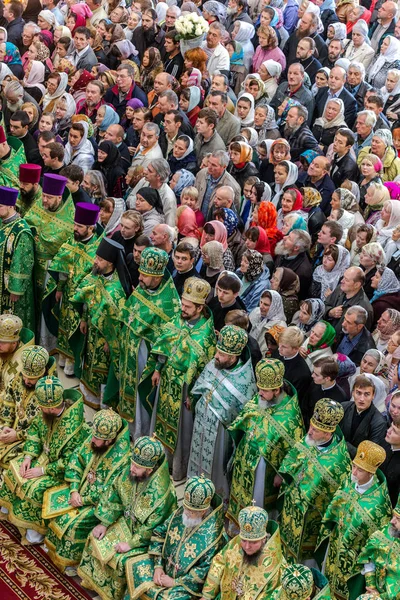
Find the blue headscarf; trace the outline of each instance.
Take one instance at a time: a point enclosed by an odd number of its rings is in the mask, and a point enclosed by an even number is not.
[[[233,210],[227,208],[223,208],[224,214],[225,214],[224,221],[225,229],[226,227],[228,237],[231,236],[234,231],[237,227],[238,223],[238,218],[236,214]]]
[[[115,124],[119,124],[120,120],[119,116],[115,109],[107,105],[104,105],[105,110],[105,114],[102,122],[98,129],[101,131],[106,131],[109,126]]]
[[[308,164],[309,166],[311,163],[314,159],[315,158],[322,155],[322,152],[317,151],[315,150],[309,149],[301,153],[300,157],[304,157]]]
[[[230,64],[233,65],[238,65],[243,66],[244,64],[244,51],[242,45],[238,42],[234,41],[232,42],[231,42],[235,49],[235,51],[230,59]]]
[[[18,49],[14,44],[10,42],[6,42],[5,45],[5,52],[6,54],[4,58],[4,63],[7,65],[22,65],[22,63],[20,53]]]
[[[307,224],[305,220],[302,216],[299,215],[295,221],[293,223],[286,235],[289,235],[290,232],[294,230],[300,230],[307,231]]]
[[[185,169],[179,170],[180,176],[178,182],[173,190],[178,200],[179,200],[182,192],[185,187],[193,186],[195,181],[195,177],[192,173]]]

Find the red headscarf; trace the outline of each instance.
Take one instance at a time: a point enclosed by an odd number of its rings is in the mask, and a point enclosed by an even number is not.
[[[86,19],[92,17],[93,13],[86,4],[80,4],[73,5],[70,9],[70,12],[74,13],[77,16],[74,28],[72,29],[72,35],[78,27],[82,26],[86,26]]]
[[[283,234],[279,230],[277,227],[277,211],[273,203],[268,201],[264,201],[259,204],[258,210],[258,225],[263,228],[266,232],[270,243],[271,253],[273,257],[276,244],[283,238]]]
[[[79,78],[71,88],[73,92],[86,89],[87,84],[91,81],[95,79],[95,76],[90,73],[89,71],[85,70],[84,69]]]
[[[303,198],[301,193],[298,189],[294,188],[290,188],[286,190],[285,189],[285,193],[289,191],[294,191],[296,194],[296,199],[293,206],[292,211],[297,211],[302,209],[303,207]]]
[[[266,232],[262,227],[258,226],[257,227],[257,228],[259,232],[259,236],[256,245],[254,249],[260,253],[262,254],[266,253],[270,254],[271,252],[270,243]]]
[[[179,216],[178,214],[177,224],[178,230],[181,235],[185,237],[191,237],[196,238],[200,240],[201,235],[199,230],[197,226],[196,214],[189,206],[183,206],[178,209]]]

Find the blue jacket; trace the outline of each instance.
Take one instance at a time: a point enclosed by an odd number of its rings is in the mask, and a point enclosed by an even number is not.
[[[251,283],[244,292],[240,294],[240,298],[243,302],[245,306],[247,311],[249,312],[255,308],[258,307],[261,296],[262,293],[270,288],[270,275],[268,267],[264,266],[264,271],[253,281]],[[242,279],[243,275],[238,269],[237,274]]]

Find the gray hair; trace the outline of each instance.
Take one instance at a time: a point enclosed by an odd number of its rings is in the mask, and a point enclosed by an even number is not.
[[[351,62],[348,68],[348,70],[353,69],[360,73],[361,73],[362,79],[365,79],[365,75],[366,73],[364,65],[360,62],[356,61],[352,61],[354,62]]]
[[[299,252],[303,252],[309,250],[311,246],[311,238],[310,234],[306,231],[300,230],[293,230],[291,233],[296,236],[295,246],[299,249]]]
[[[175,229],[172,227],[166,224],[159,224],[158,227],[160,227],[163,233],[167,236],[170,243],[172,243],[175,241],[176,233]]]
[[[308,119],[308,111],[306,107],[302,105],[299,105],[291,107],[297,109],[298,117],[303,117],[305,123]]]
[[[159,98],[166,98],[169,103],[178,106],[179,102],[177,94],[172,90],[168,89],[162,92],[159,96]]]
[[[40,28],[36,23],[32,22],[28,22],[24,24],[23,30],[24,30],[28,28],[33,28],[34,32],[34,35],[38,33],[40,33],[41,29]]]
[[[178,6],[174,5],[168,7],[167,12],[168,14],[168,11],[172,11],[175,15],[177,17],[179,17],[181,14],[181,10]]]
[[[216,29],[220,32],[221,36],[222,37],[223,37],[226,31],[225,27],[219,22],[217,21],[213,21],[209,26],[209,28]]]
[[[352,315],[356,315],[356,317],[355,324],[359,325],[360,324],[365,325],[367,321],[368,317],[368,313],[366,309],[358,305],[355,305],[348,308],[346,313],[350,316]]]
[[[145,127],[145,129],[154,133],[158,138],[160,134],[160,129],[158,125],[156,123],[150,122],[146,122],[143,126],[143,130]]]
[[[398,69],[390,69],[389,71],[388,69],[387,75],[391,75],[398,79],[399,81],[400,77],[400,70]]]
[[[102,199],[104,199],[107,195],[105,187],[104,178],[101,172],[96,170],[90,170],[85,174],[89,177],[90,183],[93,186],[97,186]]]
[[[304,77],[305,71],[303,65],[301,63],[295,62],[290,65],[289,68],[290,70],[290,67],[299,67],[301,73]],[[313,14],[312,12],[311,14]]]
[[[357,118],[361,116],[366,116],[365,123],[368,127],[374,128],[376,124],[377,120],[377,118],[374,112],[370,110],[363,110],[358,113]]]
[[[170,167],[168,161],[163,158],[158,158],[160,159],[155,159],[151,161],[151,165],[154,169],[160,178],[163,184],[167,181],[170,175]]]
[[[10,93],[14,94],[17,96],[23,97],[24,93],[24,90],[22,84],[18,81],[16,81],[12,80],[14,81],[9,81],[6,85],[4,92],[5,96],[6,95]]]
[[[217,159],[218,159],[220,166],[227,167],[229,163],[230,159],[229,155],[226,151],[220,150],[218,150],[211,153],[211,156]]]

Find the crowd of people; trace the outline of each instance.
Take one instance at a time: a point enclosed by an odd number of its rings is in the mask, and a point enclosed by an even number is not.
[[[193,2],[144,0],[1,0],[0,11],[0,518],[19,528],[22,545],[42,544],[55,565],[106,600],[162,599],[281,600],[400,600],[400,6],[391,0],[197,0]],[[56,373],[79,379],[79,388],[64,388]],[[183,505],[178,507],[175,485],[184,481]],[[84,404],[95,410],[92,422],[85,421]]]

